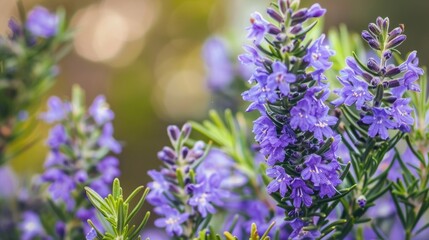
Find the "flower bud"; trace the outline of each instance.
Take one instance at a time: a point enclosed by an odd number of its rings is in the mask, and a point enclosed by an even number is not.
[[[322,16],[326,13],[326,9],[321,8],[321,7],[318,3],[314,4],[308,9],[307,17],[312,18],[317,18]]]
[[[278,12],[271,8],[268,8],[267,10],[267,14],[273,19],[280,23],[281,23],[285,20],[283,18]]]
[[[287,35],[283,33],[278,34],[276,35],[276,39],[280,42],[285,42],[287,39]],[[283,52],[283,49],[285,49],[285,47],[282,47],[281,51],[284,53],[288,51],[287,50]]]
[[[376,40],[374,38],[368,31],[364,30],[361,35],[363,39],[367,41],[367,42],[372,40]]]
[[[376,23],[379,28],[382,28],[383,24],[383,18],[379,17],[378,17],[377,16]]]
[[[183,137],[182,135],[183,139],[188,139],[191,132],[192,128],[191,124],[187,123],[185,123],[182,128],[181,131],[183,135]]]
[[[178,127],[173,125],[167,127],[168,137],[169,135],[170,140],[174,142],[177,141],[180,134],[180,131]]]
[[[269,33],[273,35],[276,35],[282,32],[281,31],[279,28],[272,24],[270,24],[268,28],[269,28],[268,31]]]
[[[396,37],[390,41],[388,43],[386,47],[387,48],[395,48],[399,46],[401,44],[406,40],[406,36],[404,35],[400,35]]]
[[[376,50],[381,50],[381,49],[380,45],[378,41],[374,39],[370,40],[369,39],[368,43],[370,46],[372,48]]]
[[[183,159],[186,159],[187,155],[188,157],[189,149],[187,147],[183,147],[181,151],[181,155]]]
[[[309,87],[305,84],[302,84],[298,86],[298,92],[305,92],[308,88]]]
[[[402,34],[403,30],[402,31],[401,27],[396,27],[396,28],[391,31],[390,31],[388,35],[389,35],[388,40],[389,41],[401,34]]]
[[[375,59],[371,58],[369,58],[367,65],[369,69],[373,71],[378,73],[380,70],[380,68],[378,64]]]
[[[295,12],[292,16],[293,23],[295,24],[304,22],[308,17],[307,15],[308,9],[304,8],[305,9],[301,9]]]
[[[385,50],[383,53],[383,57],[385,60],[389,60],[392,56],[392,52],[389,50]]]
[[[367,200],[366,200],[365,196],[362,195],[358,197],[356,201],[358,202],[356,203],[360,206],[358,207],[364,208],[366,204]]]
[[[280,11],[284,14],[285,14],[287,9],[286,6],[286,1],[284,0],[278,0],[278,4]]]
[[[396,79],[392,80],[386,83],[388,83],[387,89],[388,88],[399,87],[401,84],[400,80]]]
[[[382,28],[383,32],[387,33],[389,28],[390,21],[388,17],[386,17],[383,21]]]
[[[302,29],[302,25],[300,24],[298,24],[296,25],[290,29],[290,33],[294,34],[298,34]]]
[[[394,67],[389,69],[388,69],[386,73],[385,72],[384,76],[389,77],[395,76],[396,75],[400,73],[401,71],[399,67]]]
[[[368,27],[369,31],[375,36],[379,36],[381,33],[381,29],[375,24],[374,23],[370,23]]]

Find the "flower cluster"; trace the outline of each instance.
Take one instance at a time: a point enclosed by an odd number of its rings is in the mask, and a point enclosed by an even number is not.
[[[328,114],[330,109],[325,103],[329,95],[329,91],[324,72],[333,65],[328,59],[335,53],[324,43],[324,34],[314,41],[309,41],[305,35],[314,27],[316,22],[307,24],[309,19],[321,17],[326,11],[316,3],[309,8],[299,9],[299,1],[289,0],[278,0],[278,9],[268,8],[267,13],[273,20],[273,24],[266,20],[258,12],[252,15],[248,38],[253,40],[253,46],[244,46],[247,53],[239,57],[242,63],[255,65],[256,69],[249,82],[254,84],[251,89],[243,93],[243,99],[252,102],[248,110],[259,110],[262,116],[255,121],[253,131],[255,135],[255,139],[259,144],[261,153],[266,156],[269,167],[266,174],[274,180],[267,186],[268,193],[275,194],[280,202],[285,202],[281,199],[290,199],[289,216],[295,219],[292,225],[295,230],[291,237],[295,237],[302,233],[302,228],[308,224],[297,218],[304,215],[302,209],[311,207],[313,203],[313,197],[332,197],[338,192],[336,188],[341,182],[339,173],[341,169],[335,153],[341,138],[335,135],[332,129],[339,119]]]
[[[147,198],[152,205],[156,206],[154,210],[158,214],[163,216],[155,221],[155,225],[158,227],[166,228],[167,233],[171,236],[191,238],[196,234],[200,224],[208,219],[210,215],[216,213],[216,206],[223,206],[223,199],[227,196],[227,192],[221,189],[222,180],[219,174],[213,171],[209,171],[205,172],[200,164],[204,159],[208,149],[203,142],[199,141],[194,144],[191,149],[185,146],[191,131],[191,124],[185,124],[180,131],[177,126],[168,126],[168,134],[173,148],[165,147],[158,153],[158,158],[163,162],[164,166],[160,171],[152,170],[148,172],[149,176],[154,180],[147,185],[152,189]]]
[[[420,91],[419,86],[415,83],[423,73],[423,70],[418,66],[419,62],[415,51],[410,53],[405,61],[399,64],[395,64],[392,56],[398,52],[397,47],[405,41],[406,37],[403,33],[404,29],[402,25],[389,31],[389,19],[378,17],[375,23],[370,23],[368,29],[362,32],[362,37],[374,51],[378,53],[378,58],[369,57],[366,65],[355,56],[346,59],[347,67],[341,71],[341,75],[338,79],[344,87],[335,91],[340,97],[332,102],[337,106],[354,106],[359,115],[354,117],[351,113],[352,121],[357,121],[368,134],[370,138],[379,137],[383,140],[389,139],[389,130],[394,129],[404,132],[409,132],[414,122],[412,115],[412,109],[409,104],[411,100],[406,97],[406,91]]]
[[[97,191],[103,198],[110,192],[109,187],[115,177],[120,176],[119,161],[110,152],[117,154],[121,152],[121,144],[114,139],[112,121],[115,115],[109,108],[104,96],[99,96],[95,99],[87,112],[82,102],[83,96],[81,90],[76,87],[73,92],[73,102],[63,101],[56,97],[51,97],[48,101],[48,112],[42,114],[42,119],[49,123],[56,123],[50,132],[47,142],[50,151],[45,163],[45,171],[41,177],[42,182],[49,184],[48,190],[51,197],[57,204],[64,203],[67,212],[84,221],[95,216],[95,211],[87,205],[88,201],[81,201],[85,198],[83,186],[89,186]]]

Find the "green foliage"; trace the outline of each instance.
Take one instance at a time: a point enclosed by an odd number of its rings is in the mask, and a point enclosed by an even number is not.
[[[0,52],[0,166],[14,157],[19,153],[26,150],[33,142],[27,140],[23,146],[17,146],[12,153],[6,152],[7,148],[19,140],[25,140],[34,128],[35,122],[24,124],[22,116],[25,111],[30,111],[55,82],[56,76],[56,65],[60,59],[66,55],[70,49],[70,41],[73,35],[68,29],[65,17],[65,12],[61,9],[57,11],[59,22],[58,32],[54,37],[46,39],[39,38],[31,40],[25,29],[26,14],[21,1],[19,1],[18,6],[20,14],[21,24],[23,25],[25,34],[13,40],[6,37],[0,37]],[[29,44],[28,41],[35,41],[35,44]]]
[[[419,161],[416,163],[410,163],[410,159],[404,158],[397,147],[395,149],[395,159],[400,165],[402,172],[402,178],[398,179],[392,184],[391,195],[395,204],[400,221],[405,231],[405,235],[406,239],[412,239],[429,227],[427,223],[417,229],[417,224],[423,220],[425,214],[429,208],[429,196],[428,192],[429,172],[429,167],[428,156],[429,150],[428,146],[429,140],[428,126],[426,124],[426,116],[429,111],[428,87],[427,80],[427,73],[420,78],[420,86],[422,91],[418,93],[414,92],[409,94],[411,98],[411,103],[415,111],[416,122],[411,133],[405,137],[407,146],[411,151],[412,156]]]
[[[224,116],[224,121],[222,118],[216,111],[212,110],[209,112],[210,120],[204,120],[202,124],[195,122],[191,122],[194,129],[207,137],[214,142],[214,145],[220,148],[235,160],[238,168],[250,177],[256,177],[258,173],[254,171],[257,167],[254,160],[254,154],[251,150],[251,145],[249,141],[248,129],[246,121],[242,113],[237,113],[235,117],[234,117],[230,109],[226,109]]]
[[[205,231],[201,231],[198,238],[193,239],[196,240],[240,240],[235,236],[226,230],[224,233],[224,238],[223,238],[218,234],[217,234],[211,229],[208,233],[205,229]],[[272,223],[271,223],[267,230],[261,235],[260,235],[258,231],[257,226],[255,223],[252,224],[251,229],[250,235],[248,239],[251,240],[271,240],[271,239],[268,235],[276,223],[274,222]],[[278,240],[278,237],[276,237],[272,240]]]
[[[140,232],[143,229],[149,218],[151,212],[147,212],[140,224],[136,228],[136,225],[131,225],[131,222],[136,215],[141,209],[149,192],[149,189],[142,186],[137,188],[125,199],[124,199],[122,190],[119,179],[116,178],[113,183],[112,192],[104,199],[96,192],[89,187],[85,187],[86,192],[89,199],[92,204],[102,216],[102,222],[107,223],[106,231],[103,233],[95,227],[91,220],[87,221],[95,230],[97,234],[96,239],[127,240],[141,239]],[[144,189],[142,196],[134,208],[130,212],[130,203],[134,197],[135,197]]]

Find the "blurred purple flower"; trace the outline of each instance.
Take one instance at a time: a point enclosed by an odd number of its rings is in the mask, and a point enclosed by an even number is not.
[[[100,137],[99,142],[100,146],[108,148],[108,149],[117,154],[121,152],[122,151],[122,147],[120,143],[116,140],[113,137],[113,125],[110,123],[106,123],[103,128],[102,133],[102,134]]]
[[[27,17],[26,28],[35,36],[45,38],[49,38],[54,36],[57,34],[58,30],[59,19],[57,15],[50,13],[47,9],[40,6],[36,6],[36,7],[32,9],[29,13]]]
[[[87,233],[86,238],[86,240],[92,240],[96,239],[97,235],[97,233],[94,228],[90,228],[92,229]]]
[[[221,90],[229,86],[234,79],[234,73],[232,63],[229,58],[227,48],[225,42],[220,39],[221,38],[213,37],[208,39],[205,43],[203,47],[203,58],[205,63],[207,75],[206,77],[209,88],[213,90]]]
[[[45,232],[39,217],[36,213],[31,211],[27,211],[22,214],[22,220],[19,224],[18,227],[21,233],[21,240],[31,240],[37,238],[44,238],[45,236]]]
[[[155,226],[162,228],[166,228],[166,231],[168,235],[172,237],[175,236],[181,236],[183,232],[183,228],[182,228],[181,224],[188,220],[190,214],[186,213],[181,213],[175,209],[172,208],[166,205],[165,205],[159,209],[158,213],[164,215],[162,216],[166,216],[164,218],[160,218],[154,221]]]
[[[14,172],[10,166],[5,165],[0,167],[0,199],[6,199],[10,198],[17,193],[18,187],[18,180]]]
[[[66,143],[68,139],[68,137],[65,129],[63,125],[58,124],[53,128],[51,129],[47,142],[50,148],[54,149],[58,149],[61,145]]]
[[[65,103],[59,98],[55,96],[48,98],[48,111],[44,113],[41,114],[41,120],[42,118],[45,122],[50,123],[61,121],[65,119],[71,110],[71,107],[69,103]]]
[[[269,27],[269,22],[264,19],[260,13],[256,12],[255,12],[251,14],[251,20],[250,18],[251,26],[247,28],[248,32],[248,36],[246,36],[250,39],[254,39],[255,43],[256,44],[260,44],[261,42],[264,38],[266,33],[268,33]]]
[[[100,95],[95,98],[92,104],[89,109],[89,114],[93,117],[95,121],[98,125],[102,125],[113,120],[114,118],[114,113],[109,107],[104,96]]]

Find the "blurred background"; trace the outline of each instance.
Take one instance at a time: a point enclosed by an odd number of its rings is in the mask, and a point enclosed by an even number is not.
[[[157,167],[159,163],[156,157],[156,152],[169,142],[164,128],[170,124],[181,124],[188,120],[203,120],[216,100],[210,92],[206,80],[206,71],[202,57],[202,47],[206,39],[214,35],[224,38],[233,56],[230,60],[235,61],[245,40],[246,33],[245,28],[249,22],[249,15],[254,11],[263,11],[270,1],[263,0],[104,0],[100,1],[86,0],[23,0],[26,10],[36,5],[42,5],[52,10],[61,7],[65,8],[70,22],[76,33],[71,53],[61,62],[59,79],[49,94],[64,97],[70,96],[72,84],[80,84],[87,93],[87,101],[89,105],[97,94],[104,94],[116,115],[115,124],[115,137],[124,143],[124,152],[119,156],[121,160],[122,182],[126,191],[137,186],[148,183],[147,170]],[[318,2],[328,10],[325,23],[325,31],[345,22],[352,31],[360,31],[378,16],[390,16],[392,26],[405,23],[408,40],[404,52],[414,49],[418,51],[422,64],[427,65],[429,58],[429,33],[426,18],[429,11],[429,1],[377,0],[344,1],[336,0]],[[22,174],[41,172],[47,149],[44,143],[47,133],[48,126],[40,123],[32,137],[39,140],[37,144],[11,164]],[[0,34],[6,34],[9,16],[17,16],[16,0],[0,0]],[[40,103],[39,112],[45,110],[46,99]],[[305,0],[301,2],[307,6],[314,2]]]

